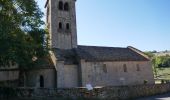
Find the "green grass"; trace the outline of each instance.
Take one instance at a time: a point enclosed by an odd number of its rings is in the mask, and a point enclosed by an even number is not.
[[[157,68],[157,77],[161,79],[170,80],[170,68]]]

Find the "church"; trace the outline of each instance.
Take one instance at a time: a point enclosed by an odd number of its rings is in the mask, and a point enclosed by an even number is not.
[[[93,87],[98,86],[113,86],[136,85],[140,85],[145,83],[143,82],[147,82],[147,84],[154,84],[154,79],[151,62],[149,58],[141,51],[133,47],[129,46],[124,48],[120,47],[86,46],[82,45],[78,45],[77,40],[76,12],[76,5],[75,7],[76,0],[47,0],[45,6],[47,10],[46,23],[49,30],[50,36],[50,44],[51,48],[50,55],[51,59],[47,62],[50,62],[41,66],[38,66],[30,70],[25,72],[23,82],[25,87],[33,87],[56,88],[65,88],[84,87],[88,84],[91,84]],[[8,76],[5,78],[0,77],[0,81],[5,80],[10,81],[8,80],[13,80],[17,79],[18,75],[16,70],[8,70]],[[6,73],[4,69],[0,72],[1,76]]]

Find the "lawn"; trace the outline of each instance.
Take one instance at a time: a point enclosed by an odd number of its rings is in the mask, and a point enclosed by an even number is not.
[[[157,77],[160,79],[170,80],[170,68],[157,68]]]

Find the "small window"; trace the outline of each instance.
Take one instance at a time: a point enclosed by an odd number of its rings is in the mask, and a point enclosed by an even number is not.
[[[140,67],[138,63],[136,66],[138,72],[139,70],[140,72]]]
[[[69,4],[66,2],[64,5],[64,9],[65,11],[69,11]]]
[[[63,23],[59,22],[59,29],[62,29],[62,24]]]
[[[103,64],[103,72],[106,73],[107,73],[107,68],[106,64]]]
[[[123,66],[124,73],[125,72],[127,72],[127,67],[125,63]]]
[[[63,10],[63,2],[61,1],[59,1],[58,8],[59,10]]]
[[[66,29],[69,30],[70,30],[70,24],[68,22],[66,25]]]

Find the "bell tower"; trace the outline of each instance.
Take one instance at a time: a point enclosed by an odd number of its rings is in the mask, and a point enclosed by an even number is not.
[[[46,19],[47,26],[49,30],[50,34],[50,42],[51,48],[68,49],[77,48],[77,34],[76,17],[76,8],[75,6],[76,0],[47,0],[45,7],[47,8]]]

